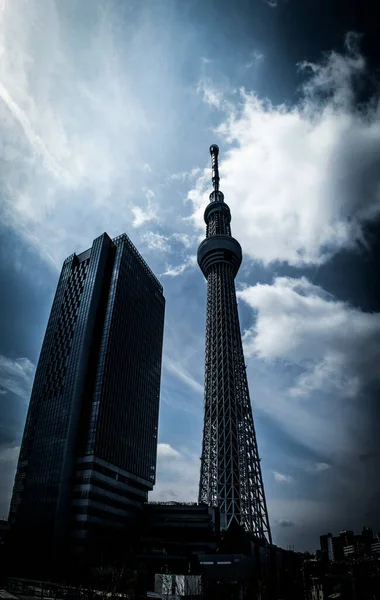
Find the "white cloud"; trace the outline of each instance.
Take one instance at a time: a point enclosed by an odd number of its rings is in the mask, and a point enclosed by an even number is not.
[[[146,208],[143,208],[139,205],[132,206],[130,209],[133,215],[132,227],[136,228],[140,227],[144,224],[151,221],[158,221],[157,210],[157,206],[152,202],[155,197],[155,193],[151,190],[143,187],[144,194],[146,198],[147,202]]]
[[[201,170],[199,167],[195,167],[197,168],[194,168],[190,171],[186,171],[172,174],[169,178],[170,181],[178,181],[182,182],[189,181],[193,179],[201,174]]]
[[[277,277],[271,285],[257,285],[238,292],[238,296],[254,309],[256,314],[256,324],[245,333],[243,337],[247,356],[256,356],[261,359],[283,361],[289,364],[297,365],[302,371],[289,392],[294,396],[306,396],[314,391],[335,392],[342,396],[353,397],[367,385],[380,380],[380,376],[377,366],[380,360],[380,314],[365,313],[327,295],[325,291],[304,278],[296,279]]]
[[[15,446],[13,447],[4,447],[0,449],[0,463],[11,463],[11,464],[16,466],[17,462],[19,456],[20,448],[19,446]]]
[[[328,470],[332,468],[330,464],[323,462],[317,462],[316,464],[310,465],[306,468],[307,471],[312,472],[317,472],[315,473],[322,472]]]
[[[167,264],[165,270],[162,274],[163,276],[176,277],[180,275],[189,268],[194,268],[197,264],[197,260],[196,256],[188,256],[184,262],[178,265],[174,266]]]
[[[142,236],[142,240],[146,243],[147,247],[151,250],[165,253],[170,252],[171,249],[168,237],[161,234],[156,233],[152,232],[147,232]]]
[[[152,148],[162,148],[163,131],[167,136],[165,146],[170,152],[175,138],[168,135],[177,116],[167,111],[168,99],[178,105],[183,92],[171,68],[173,38],[158,27],[141,11],[137,28],[127,19],[121,33],[118,24],[120,16],[113,6],[100,3],[90,7],[82,4],[73,20],[69,5],[58,6],[54,2],[45,7],[38,3],[6,2],[0,14],[0,113],[1,127],[0,166],[2,174],[1,198],[3,223],[13,228],[59,268],[63,258],[74,250],[83,251],[83,239],[87,244],[105,230],[112,236],[158,219],[162,207],[160,192],[154,197],[151,179],[156,176],[157,189],[159,185],[159,171]],[[178,65],[187,43],[187,34],[182,31],[175,60]],[[160,90],[152,103],[151,89]],[[141,188],[143,179],[149,180],[149,187]],[[128,55],[128,69],[124,68]]]
[[[164,444],[159,444],[157,471],[157,482],[153,491],[149,495],[149,501],[167,501],[176,500],[186,502],[193,502],[197,500],[200,462],[199,457],[185,449],[176,450],[166,443]]]
[[[11,359],[0,354],[0,383],[1,389],[9,391],[27,400],[29,399],[31,389],[33,381],[35,366],[26,358]]]
[[[188,266],[186,262],[176,266],[166,265],[166,269],[162,274],[163,276],[176,277],[182,274]]]
[[[163,443],[158,443],[157,448],[157,455],[159,458],[163,457],[180,458],[180,453],[176,450],[169,445],[171,444]]]
[[[148,231],[142,235],[141,239],[147,246],[150,250],[163,253],[168,253],[174,251],[169,241],[173,241],[181,243],[185,249],[189,249],[194,243],[196,237],[183,233],[174,233],[170,235],[164,235],[156,232]],[[194,263],[194,258],[189,257],[183,265],[179,265],[175,267],[167,267],[167,272],[163,274],[174,276],[180,274],[189,266]]]
[[[165,356],[163,364],[164,368],[168,370],[189,387],[195,392],[199,394],[203,394],[203,387],[180,363],[169,358]]]
[[[87,39],[90,44],[96,41],[102,46],[99,68],[105,87],[98,86],[99,80],[79,77],[81,63],[78,59],[75,66],[70,63],[72,49],[65,47],[64,26],[53,4],[48,7],[27,6],[23,3],[10,3],[2,10],[0,24],[0,44],[2,51],[0,71],[0,95],[7,110],[2,108],[3,130],[2,158],[16,159],[7,161],[13,172],[7,174],[7,183],[14,216],[31,225],[40,222],[46,211],[50,212],[57,200],[56,193],[60,190],[72,191],[82,188],[84,192],[90,184],[98,197],[106,198],[115,184],[115,172],[122,173],[126,154],[117,156],[116,147],[120,150],[119,134],[131,138],[133,123],[144,127],[144,115],[135,106],[131,112],[125,110],[126,92],[116,74],[118,66],[118,53],[111,51],[113,45],[110,24],[105,18],[92,33],[95,39]],[[40,194],[41,178],[46,176],[48,180],[44,194]],[[21,181],[13,170],[17,165],[24,175]],[[44,51],[39,44],[38,35],[43,33]],[[107,127],[100,117],[107,110]],[[81,136],[83,129],[92,120],[92,126]],[[21,126],[24,140],[17,131],[17,125]],[[75,93],[76,101],[71,103],[70,93]],[[18,38],[17,49],[11,40]],[[118,118],[124,112],[124,119]],[[82,112],[85,105],[87,112]]]
[[[184,233],[175,233],[170,237],[176,241],[177,241],[183,244],[183,246],[187,249],[191,247],[193,245],[194,241],[194,237]]]
[[[250,56],[250,60],[245,65],[247,69],[249,69],[253,67],[258,67],[264,60],[264,54],[258,50],[254,50],[251,54]]]
[[[273,471],[274,479],[279,482],[285,483],[289,483],[293,482],[293,478],[291,476],[280,473],[276,471]]]
[[[155,219],[156,217],[155,213],[149,209],[145,211],[138,206],[134,206],[130,208],[133,215],[132,225],[135,229],[139,227],[145,223]]]
[[[144,194],[148,201],[152,201],[156,196],[155,192],[151,189],[146,187],[143,187],[143,190]]]
[[[218,109],[222,107],[223,101],[223,95],[222,91],[215,86],[209,78],[202,78],[198,83],[197,92],[202,95],[204,102],[214,108]]]
[[[221,187],[231,208],[233,232],[242,244],[245,254],[266,264],[276,261],[284,261],[297,266],[323,263],[338,249],[352,247],[363,239],[363,224],[380,214],[380,188],[377,174],[380,167],[380,104],[375,100],[366,108],[357,109],[354,92],[357,80],[362,80],[366,74],[365,61],[355,48],[355,38],[352,34],[347,39],[345,55],[333,52],[319,65],[302,64],[301,68],[309,73],[309,78],[304,87],[303,98],[297,106],[275,106],[259,98],[255,93],[241,90],[239,102],[227,104],[209,81],[201,87],[205,102],[225,111],[225,117],[217,131],[221,139],[232,146],[227,152],[222,150],[220,158]],[[196,227],[204,229],[203,212],[208,200],[210,185],[210,172],[207,168],[188,195],[194,206],[193,219]]]
[[[288,519],[282,519],[280,518],[275,521],[277,525],[278,525],[281,527],[291,527],[295,525],[296,524],[292,521]]]

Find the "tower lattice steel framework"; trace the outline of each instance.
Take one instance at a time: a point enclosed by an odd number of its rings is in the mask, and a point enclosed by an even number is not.
[[[198,251],[198,263],[207,281],[207,308],[206,331],[204,423],[199,494],[199,502],[220,507],[221,523],[227,530],[234,519],[252,534],[271,543],[271,535],[249,392],[240,329],[234,280],[242,260],[241,245],[232,237],[230,225],[231,219],[230,209],[224,201],[224,194],[219,190],[218,145],[211,145],[210,150],[212,165],[212,176],[213,190],[204,214],[206,225],[206,238],[200,245]]]

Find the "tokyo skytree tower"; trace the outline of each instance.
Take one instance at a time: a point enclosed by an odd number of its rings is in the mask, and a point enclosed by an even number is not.
[[[213,144],[210,148],[212,164],[212,176],[213,190],[210,195],[210,202],[205,210],[206,236],[198,248],[198,263],[207,281],[207,299],[205,373],[204,422],[199,493],[199,503],[220,507],[221,526],[228,529],[234,520],[255,536],[271,544],[271,535],[249,392],[243,351],[234,280],[242,261],[241,245],[231,235],[231,213],[222,193],[219,189],[218,146]]]

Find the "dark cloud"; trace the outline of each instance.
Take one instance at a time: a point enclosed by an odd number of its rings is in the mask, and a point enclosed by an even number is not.
[[[295,523],[289,520],[285,519],[278,519],[276,522],[276,524],[283,528],[294,527],[295,525]]]
[[[376,460],[377,460],[377,454],[374,452],[367,452],[369,453],[360,454],[359,457],[360,461],[365,462]]]

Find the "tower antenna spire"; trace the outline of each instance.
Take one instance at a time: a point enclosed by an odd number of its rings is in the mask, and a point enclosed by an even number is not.
[[[218,145],[214,144],[210,146],[211,161],[212,167],[212,182],[214,191],[217,192],[219,191],[219,185],[220,179],[219,175],[218,160],[219,149]]]

